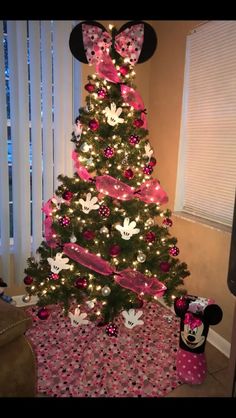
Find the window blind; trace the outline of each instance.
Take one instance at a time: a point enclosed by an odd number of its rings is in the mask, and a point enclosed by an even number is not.
[[[187,38],[183,101],[181,134],[180,143],[176,209],[181,210],[203,218],[230,226],[232,225],[236,177],[236,38],[236,21],[210,21],[193,31]]]
[[[72,144],[70,140],[74,122],[72,65],[73,58],[69,48],[69,37],[74,23],[70,21],[0,21],[0,38],[5,40],[0,46],[0,88],[2,93],[0,97],[0,275],[7,282],[12,278],[19,282],[22,281],[27,258],[35,253],[43,237],[42,208],[43,202],[51,198],[58,185],[57,178],[58,174],[73,175],[73,166],[71,156]],[[10,265],[10,252],[13,253],[11,259],[14,265]],[[9,277],[11,272],[15,272],[13,277]]]

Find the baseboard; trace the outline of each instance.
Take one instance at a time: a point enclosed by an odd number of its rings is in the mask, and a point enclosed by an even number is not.
[[[36,304],[38,300],[37,296],[31,296],[30,300],[28,302],[24,302],[23,299],[23,297],[26,295],[19,295],[17,296],[12,296],[13,301],[14,300],[16,308],[17,307],[25,307],[29,306],[34,305]]]
[[[225,339],[220,335],[213,330],[214,329],[209,328],[208,337],[207,336],[207,341],[217,349],[228,358],[230,358],[230,356],[231,344]],[[167,306],[163,299],[162,298],[158,298],[158,302],[165,307],[170,310],[174,313],[174,309],[172,305],[172,307]]]

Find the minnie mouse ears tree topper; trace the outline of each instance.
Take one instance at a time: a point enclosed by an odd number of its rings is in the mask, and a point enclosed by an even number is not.
[[[97,64],[112,54],[116,53],[126,60],[129,64],[133,65],[147,61],[154,53],[157,45],[157,37],[155,31],[148,23],[141,21],[128,22],[121,27],[119,31],[113,30],[111,35],[108,33],[103,25],[95,21],[84,21],[75,26],[71,33],[69,41],[70,50],[75,58],[83,63],[92,64]]]

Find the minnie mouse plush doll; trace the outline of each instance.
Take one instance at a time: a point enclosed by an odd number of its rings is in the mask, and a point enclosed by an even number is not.
[[[174,307],[176,315],[181,318],[180,325],[180,336],[179,349],[177,355],[177,360],[176,369],[180,380],[185,383],[192,384],[202,384],[207,375],[207,365],[204,351],[207,337],[210,325],[217,325],[222,319],[223,314],[221,308],[211,299],[200,298],[196,296],[187,295],[187,296],[175,298]]]

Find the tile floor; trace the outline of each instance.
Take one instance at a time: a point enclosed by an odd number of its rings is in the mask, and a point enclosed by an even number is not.
[[[228,369],[229,359],[227,358],[213,346],[207,342],[205,350],[207,363],[208,373],[207,377],[204,383],[200,385],[190,385],[184,384],[180,386],[173,391],[168,394],[167,397],[221,397],[231,397],[230,389],[227,387],[228,381]]]

